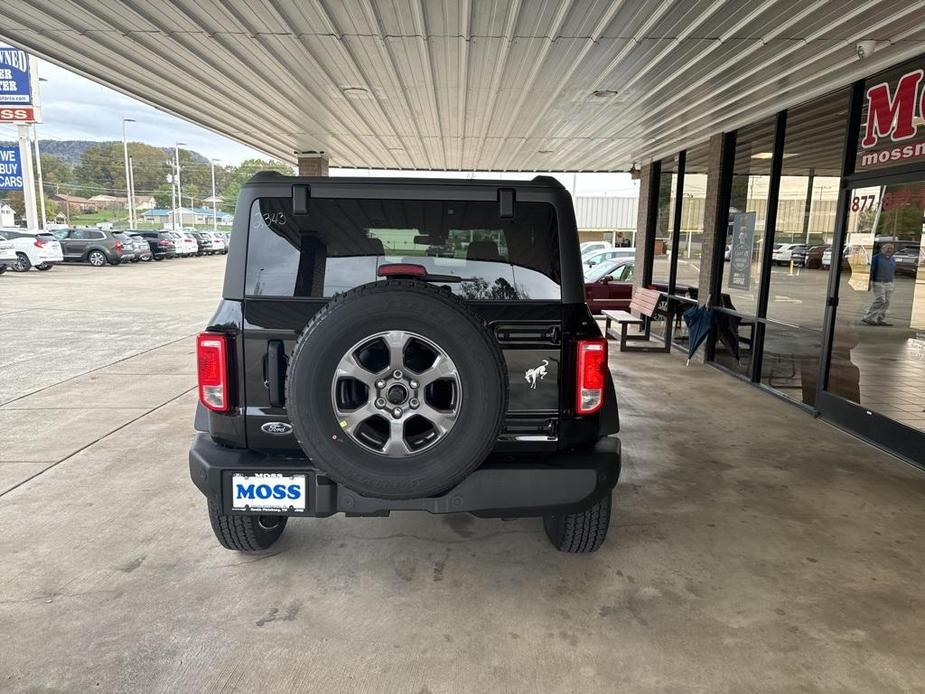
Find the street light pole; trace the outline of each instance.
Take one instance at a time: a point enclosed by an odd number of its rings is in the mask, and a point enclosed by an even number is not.
[[[126,123],[131,122],[137,122],[133,119],[129,118],[122,118],[122,135],[125,173],[126,191],[126,199],[128,207],[129,217],[129,228],[135,228],[134,213],[134,209],[130,182],[129,159],[126,135]]]
[[[213,232],[217,232],[217,223],[216,200],[215,170],[216,159],[210,159],[211,167],[212,200],[213,222]]]
[[[185,145],[185,143],[179,143],[175,143],[175,177],[177,193],[177,197],[179,208],[176,212],[182,216],[182,193],[180,177],[180,171],[179,148]],[[174,223],[176,224],[177,217],[175,213]]]

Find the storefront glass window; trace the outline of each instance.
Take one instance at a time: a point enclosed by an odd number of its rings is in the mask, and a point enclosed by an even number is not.
[[[837,263],[841,274],[836,326],[828,382],[828,391],[911,427],[925,431],[925,256],[922,249],[922,229],[925,222],[925,176],[906,183],[858,187],[850,191],[844,253],[840,259],[825,257],[824,264]]]
[[[657,212],[652,271],[652,283],[654,287],[662,291],[667,291],[670,273],[671,250],[671,240],[674,223],[676,194],[678,182],[678,170],[677,157],[662,160],[659,182]]]
[[[687,150],[684,171],[679,247],[675,255],[677,266],[675,295],[696,297],[702,261],[702,249],[706,192],[708,173],[709,150],[708,144]]]
[[[788,396],[811,405],[815,402],[828,276],[822,261],[834,234],[840,177],[849,113],[850,91],[846,89],[789,110],[787,116],[780,187],[769,281],[768,305],[761,378],[762,382]]]
[[[766,228],[769,190],[775,131],[775,117],[739,130],[736,136],[735,162],[732,179],[729,216],[725,245],[725,260],[722,275],[722,293],[717,305],[745,316],[721,315],[715,361],[743,375],[750,375],[752,356],[755,346],[756,321],[752,317],[757,313],[762,264],[762,252]]]

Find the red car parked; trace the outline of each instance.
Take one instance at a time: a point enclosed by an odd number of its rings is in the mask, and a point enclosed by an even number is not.
[[[613,310],[628,310],[633,290],[632,279],[634,271],[634,259],[618,258],[594,266],[585,273],[585,291],[586,301],[592,313],[597,314],[606,309]]]

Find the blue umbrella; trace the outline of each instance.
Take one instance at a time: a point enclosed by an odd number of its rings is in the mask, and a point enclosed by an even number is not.
[[[684,320],[688,327],[688,364],[697,350],[706,340],[712,329],[714,321],[714,310],[708,306],[701,306],[697,305],[688,309],[682,314]]]

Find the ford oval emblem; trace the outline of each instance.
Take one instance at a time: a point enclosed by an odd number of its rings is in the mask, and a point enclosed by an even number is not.
[[[292,431],[292,427],[289,423],[281,422],[267,422],[260,427],[262,431],[268,434],[281,436],[290,434]]]

